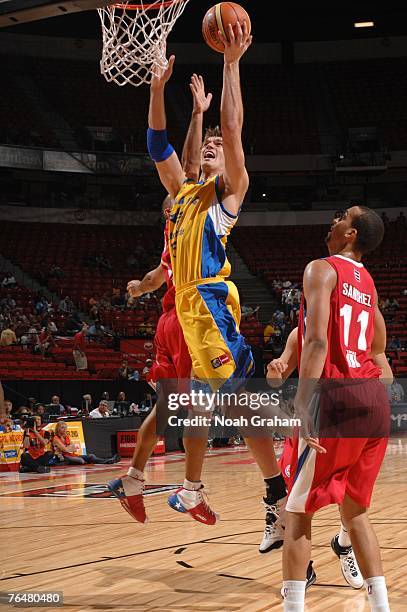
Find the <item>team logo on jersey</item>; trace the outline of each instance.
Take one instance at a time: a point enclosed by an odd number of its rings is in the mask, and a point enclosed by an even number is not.
[[[285,468],[284,472],[287,478],[291,477],[290,476],[291,469],[291,465],[289,463]]]
[[[223,354],[211,361],[212,366],[215,370],[216,369],[229,362],[230,362],[230,358],[227,354]]]
[[[361,278],[360,271],[354,268],[353,270],[354,272],[354,276],[357,282],[361,282]]]

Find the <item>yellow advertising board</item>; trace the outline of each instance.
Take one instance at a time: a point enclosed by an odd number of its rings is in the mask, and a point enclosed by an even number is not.
[[[23,431],[12,431],[7,433],[0,433],[0,471],[17,471],[19,467],[20,459],[22,451],[23,435]]]

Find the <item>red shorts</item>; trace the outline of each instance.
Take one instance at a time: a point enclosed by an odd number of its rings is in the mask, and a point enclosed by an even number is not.
[[[177,316],[175,307],[167,311],[163,312],[158,322],[154,343],[156,351],[156,359],[148,375],[148,382],[156,383],[159,379],[190,379],[192,366],[191,360]]]
[[[374,486],[383,461],[387,446],[388,438],[320,438],[320,444],[327,449],[327,454],[321,454],[307,446],[304,440],[296,438],[293,442],[290,470],[290,478],[288,482],[289,494],[286,509],[291,512],[310,513],[331,504],[341,505],[347,493],[355,502],[363,507],[369,507]]]
[[[318,402],[319,411],[320,443],[327,450],[326,454],[321,454],[307,446],[302,438],[295,437],[291,443],[286,443],[282,461],[282,468],[285,472],[285,478],[289,474],[288,484],[289,496],[287,503],[287,511],[306,513],[315,511],[330,504],[342,504],[345,496],[349,495],[355,502],[363,507],[369,507],[373,490],[387,447],[390,425],[390,406],[384,385],[377,378],[366,381],[328,381],[322,387]]]

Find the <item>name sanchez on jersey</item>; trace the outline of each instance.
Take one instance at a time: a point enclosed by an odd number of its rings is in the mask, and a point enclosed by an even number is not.
[[[372,299],[371,295],[362,292],[352,285],[347,283],[343,283],[342,293],[346,296],[355,301],[366,306],[371,307],[372,305]]]

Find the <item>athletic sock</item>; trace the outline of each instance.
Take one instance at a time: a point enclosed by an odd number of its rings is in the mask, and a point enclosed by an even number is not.
[[[127,475],[138,480],[144,480],[144,472],[136,468],[132,467],[131,466],[128,470]]]
[[[345,548],[351,546],[351,542],[347,529],[341,523],[341,527],[338,539],[338,545]]]
[[[305,598],[305,593],[306,581],[283,581],[284,610],[284,612],[304,612]]]
[[[183,488],[187,490],[196,491],[202,488],[202,482],[200,481],[190,481],[186,479],[184,481]]]
[[[388,599],[387,589],[384,576],[378,576],[369,578],[364,581],[365,587],[367,591],[370,608],[372,612],[390,612],[390,609]]]
[[[273,477],[265,478],[264,481],[266,485],[266,501],[269,503],[275,503],[279,500],[285,497],[287,493],[285,482],[283,477],[281,473]]]

